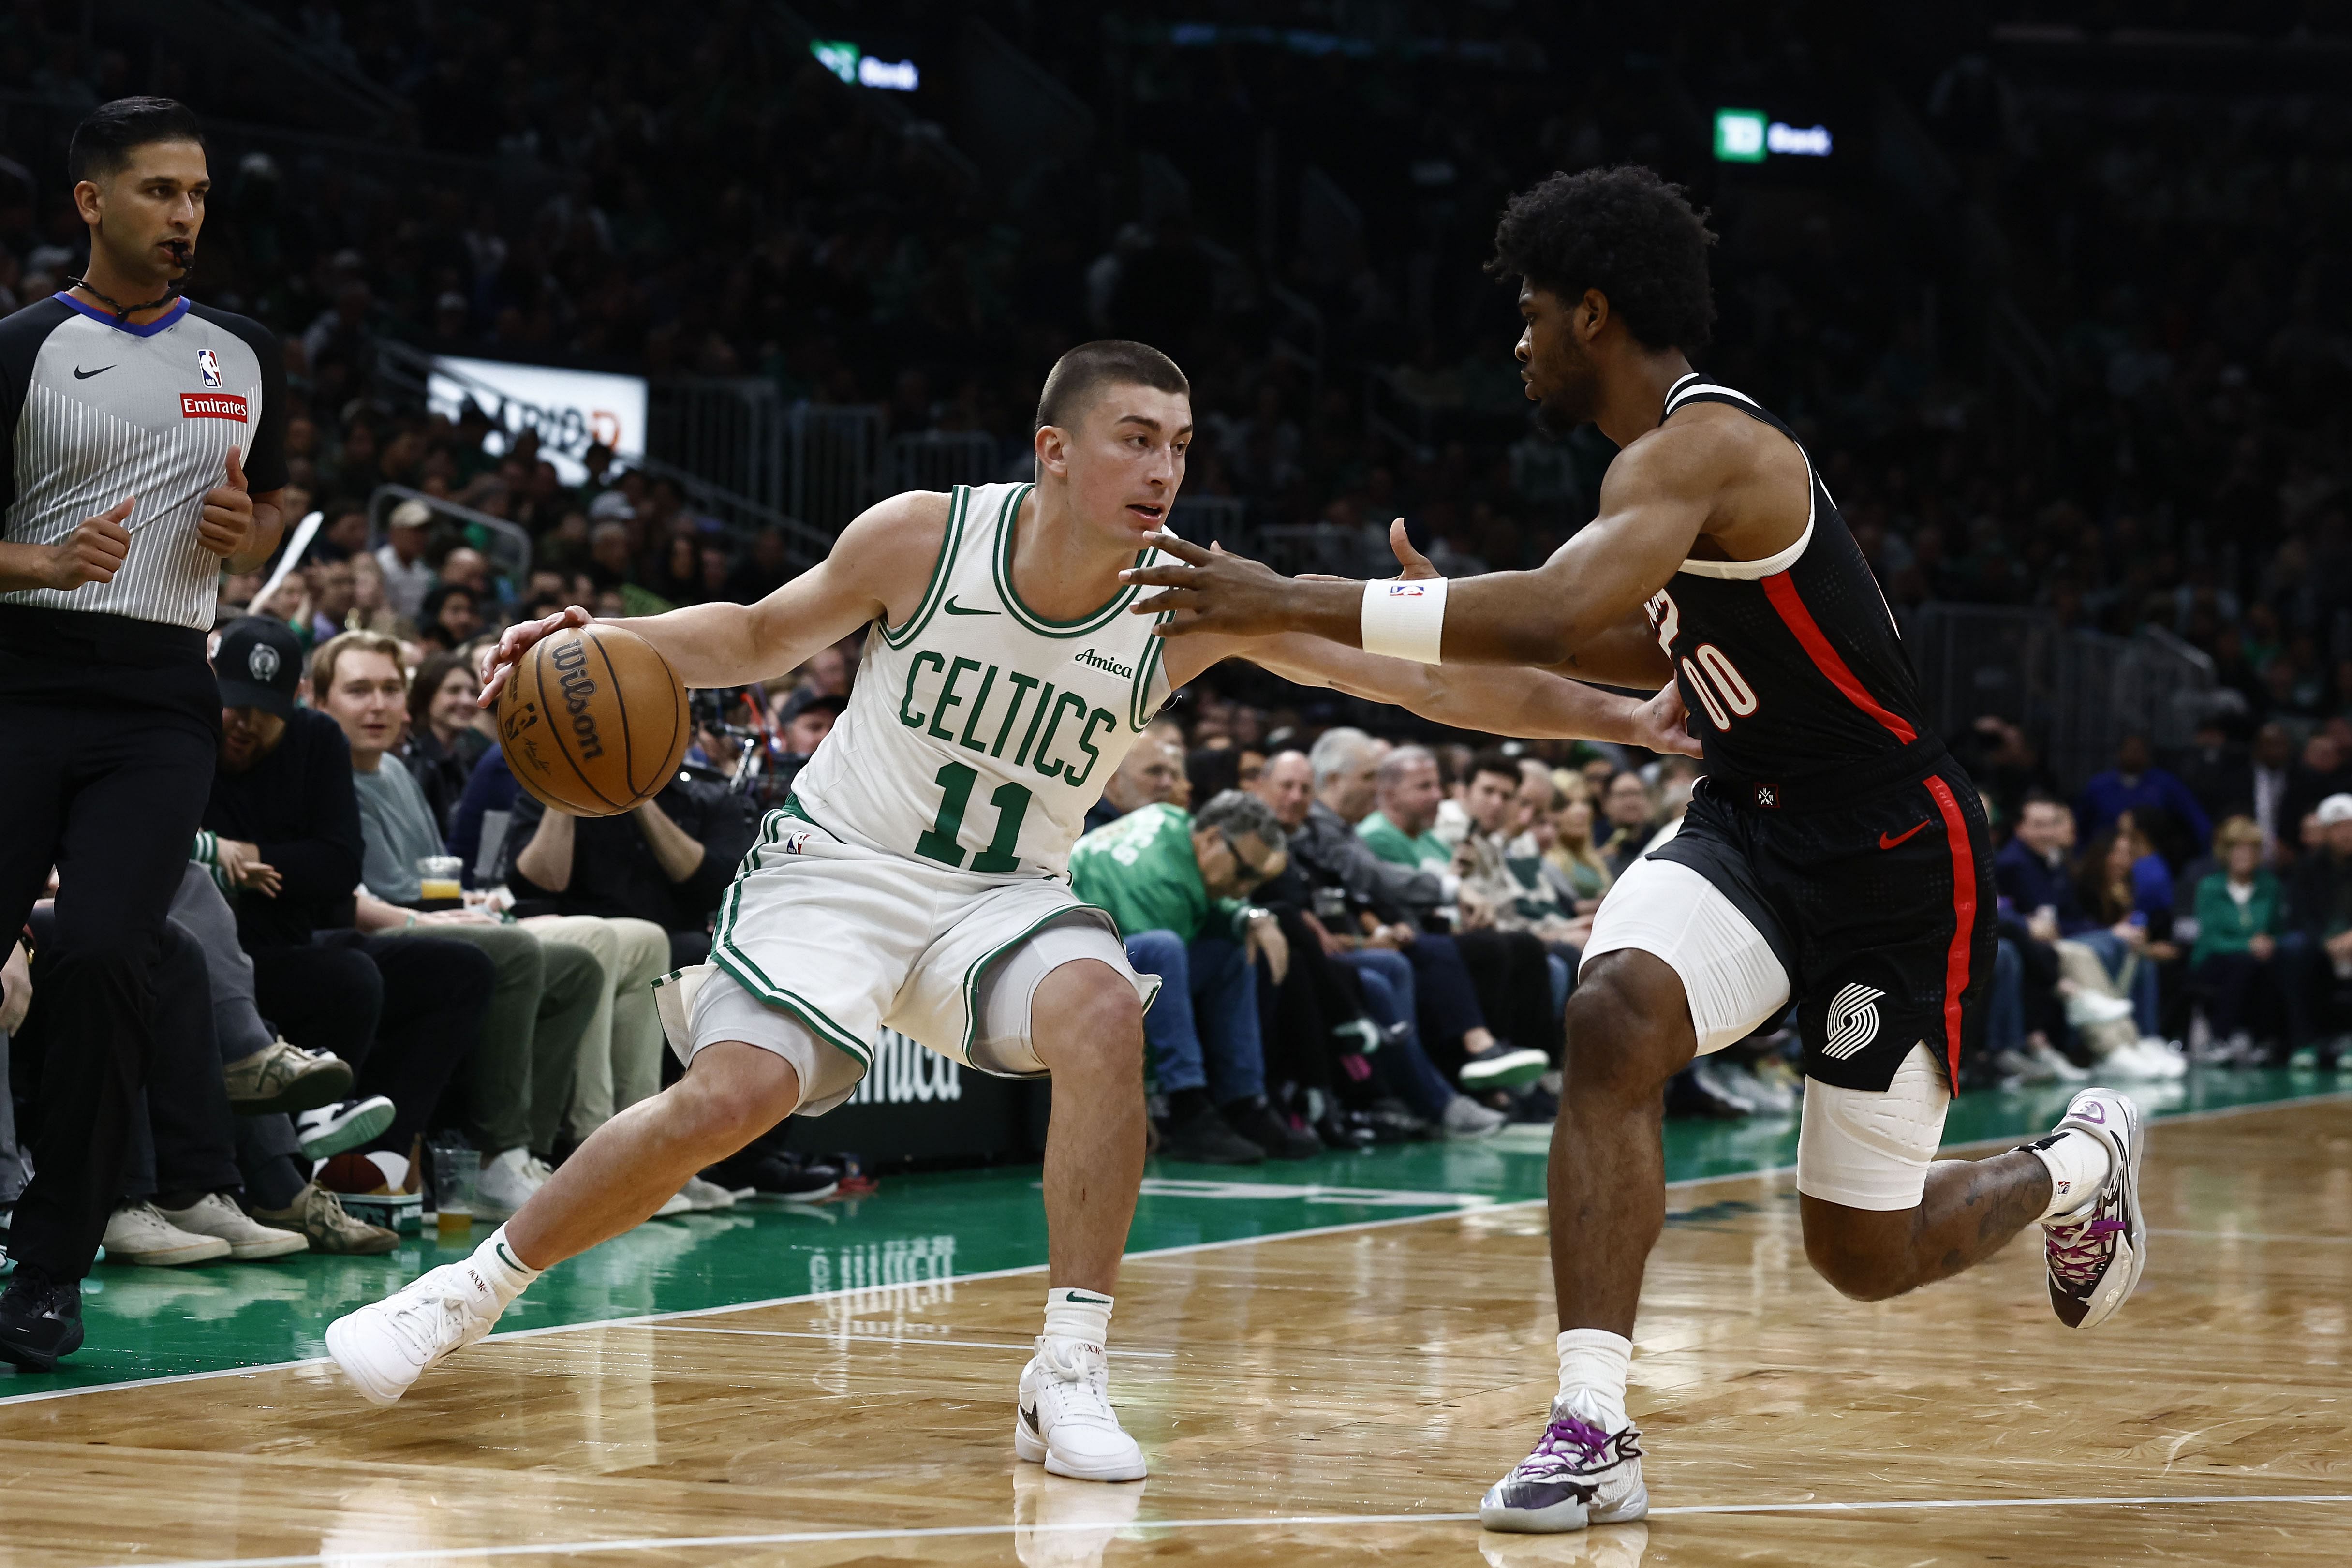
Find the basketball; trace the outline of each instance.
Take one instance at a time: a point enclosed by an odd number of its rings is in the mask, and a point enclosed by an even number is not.
[[[614,624],[594,624],[583,628],[565,628],[535,643],[522,654],[499,700],[498,730],[509,768],[520,784],[546,806],[576,816],[600,818],[627,812],[657,795],[677,772],[692,733],[685,686],[660,653],[636,634]]]

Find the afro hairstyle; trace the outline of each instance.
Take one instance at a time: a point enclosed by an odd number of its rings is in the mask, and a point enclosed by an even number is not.
[[[1717,238],[1684,191],[1644,166],[1622,165],[1554,174],[1508,201],[1498,225],[1489,271],[1507,279],[1521,279],[1566,300],[1576,300],[1589,289],[1600,290],[1638,342],[1653,349],[1702,350],[1709,342],[1716,314],[1708,278],[1706,251]]]

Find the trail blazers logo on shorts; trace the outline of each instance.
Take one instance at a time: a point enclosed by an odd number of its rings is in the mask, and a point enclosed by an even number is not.
[[[1854,1056],[1875,1038],[1882,1026],[1876,1005],[1887,993],[1859,982],[1844,985],[1833,995],[1828,1009],[1822,1055],[1840,1061]]]

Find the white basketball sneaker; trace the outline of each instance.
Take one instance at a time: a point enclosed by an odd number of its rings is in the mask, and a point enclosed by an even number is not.
[[[1041,1336],[1020,1380],[1014,1435],[1015,1452],[1020,1460],[1043,1464],[1049,1473],[1084,1480],[1127,1481],[1144,1479],[1148,1469],[1139,1446],[1123,1429],[1108,1400],[1106,1359],[1101,1346],[1068,1338]]]
[[[1582,1396],[1573,1393],[1554,1404],[1545,1434],[1528,1456],[1485,1494],[1478,1510],[1481,1525],[1487,1530],[1513,1533],[1554,1533],[1638,1520],[1646,1516],[1648,1498],[1641,1472],[1640,1431],[1630,1424],[1614,1432],[1606,1430],[1599,1413]]]
[[[379,1302],[361,1308],[331,1323],[324,1334],[329,1352],[365,1398],[376,1405],[393,1405],[427,1368],[489,1333],[502,1311],[492,1293],[462,1263],[439,1266]]]
[[[2136,1288],[2146,1265],[2146,1226],[2137,1192],[2143,1145],[2141,1115],[2134,1100],[2111,1089],[2093,1087],[2075,1093],[2057,1131],[2080,1130],[2106,1143],[2112,1158],[2109,1175],[2095,1197],[2077,1210],[2042,1221],[2050,1300],[2059,1321],[2078,1330],[2095,1327],[2116,1312]]]

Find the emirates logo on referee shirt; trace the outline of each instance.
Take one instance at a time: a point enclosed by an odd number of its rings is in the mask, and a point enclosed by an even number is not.
[[[243,395],[217,392],[181,394],[181,405],[184,418],[219,418],[242,423],[247,422],[247,401]]]

